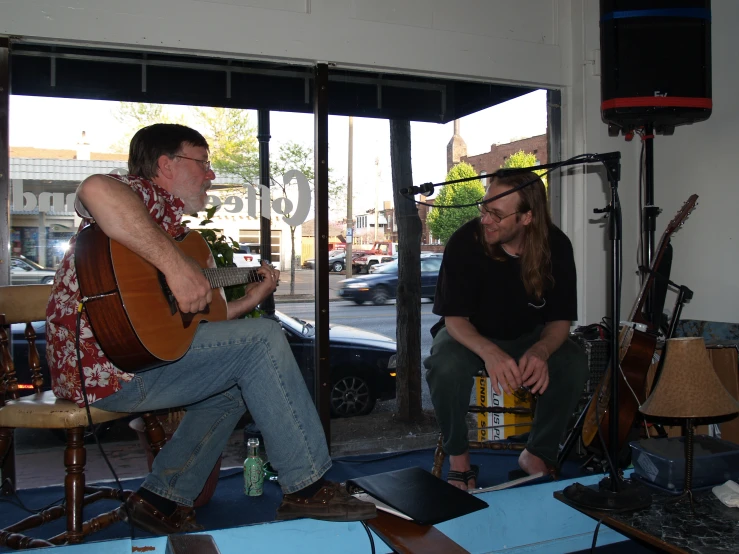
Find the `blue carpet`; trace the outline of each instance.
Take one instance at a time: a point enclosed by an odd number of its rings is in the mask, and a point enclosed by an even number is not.
[[[246,497],[243,492],[243,473],[238,468],[222,470],[216,491],[209,503],[197,510],[197,520],[208,530],[220,529],[272,521],[282,496],[281,490],[276,482],[265,482],[263,495],[259,497]],[[352,478],[416,466],[430,471],[433,463],[433,448],[409,452],[336,458],[326,478],[340,482]],[[16,498],[2,498],[0,505],[0,529],[21,519],[27,514],[19,505],[18,500],[27,508],[34,512],[60,501],[64,495],[62,486],[21,490]],[[481,467],[477,486],[486,487],[508,481],[508,472],[518,468],[517,462],[518,452],[498,451],[471,451],[472,463]],[[130,527],[125,523],[120,522],[96,533],[88,539],[97,541],[130,537]],[[28,533],[33,536],[47,538],[64,531],[65,521],[60,518]],[[84,516],[87,520],[94,515],[116,508],[118,501],[98,501],[86,507]],[[562,479],[578,477],[579,473],[577,463],[567,461],[562,469]],[[123,487],[132,491],[137,489],[143,479],[122,480]],[[136,529],[136,537],[148,536],[147,532]],[[447,462],[443,471],[445,476],[448,467]],[[545,478],[528,483],[543,482]]]

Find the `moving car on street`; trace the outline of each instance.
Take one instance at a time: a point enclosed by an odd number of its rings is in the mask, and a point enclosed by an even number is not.
[[[398,260],[384,264],[373,273],[358,278],[346,279],[340,282],[338,294],[341,298],[354,301],[358,306],[369,301],[376,305],[383,305],[389,300],[396,298],[398,279]],[[434,299],[437,279],[442,259],[442,255],[428,255],[421,258],[421,298]]]

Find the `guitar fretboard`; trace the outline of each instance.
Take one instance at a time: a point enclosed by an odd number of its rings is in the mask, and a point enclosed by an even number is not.
[[[255,269],[250,269],[234,267],[232,268],[207,268],[202,270],[204,275],[209,281],[212,288],[217,288],[256,282],[262,280],[261,275],[259,275]]]

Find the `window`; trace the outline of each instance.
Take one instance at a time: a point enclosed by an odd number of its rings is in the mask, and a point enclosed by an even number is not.
[[[282,250],[281,239],[282,231],[273,229],[271,232],[271,263],[281,270],[283,269],[281,251]],[[256,245],[260,244],[260,230],[251,230],[241,229],[239,232],[239,243],[253,244]]]

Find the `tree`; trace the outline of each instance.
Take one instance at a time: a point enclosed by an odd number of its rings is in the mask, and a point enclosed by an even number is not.
[[[390,137],[393,192],[399,244],[397,297],[397,377],[396,381],[397,413],[399,420],[419,422],[423,419],[421,389],[422,385],[421,370],[421,280],[420,259],[422,227],[417,207],[413,201],[400,193],[401,187],[412,182],[410,120],[390,120]]]
[[[312,148],[292,141],[280,146],[276,159],[271,162],[270,177],[272,185],[280,189],[287,198],[289,190],[293,185],[293,180],[286,183],[275,178],[275,174],[281,177],[291,170],[297,170],[307,178],[312,192],[314,181],[314,158]],[[296,265],[295,238],[296,226],[290,225],[291,256],[290,273],[290,294],[294,294],[295,272]]]
[[[113,115],[119,122],[127,126],[127,130],[120,138],[117,142],[111,145],[111,149],[116,152],[128,152],[129,144],[134,133],[141,128],[156,123],[169,123],[173,120],[165,110],[166,106],[161,104],[138,103],[132,102],[120,102]]]
[[[214,171],[219,174],[238,178],[239,183],[246,184],[254,184],[259,182],[259,149],[256,134],[256,129],[251,125],[248,112],[244,110],[224,108],[195,108],[196,117],[202,125],[202,133],[208,141],[210,148],[210,157]]]
[[[432,209],[427,218],[427,224],[433,236],[437,238],[444,244],[448,241],[452,234],[465,223],[478,216],[479,212],[475,205],[463,208],[446,208],[436,207]],[[484,189],[480,180],[472,180],[443,186],[435,200],[435,206],[455,206],[467,204],[472,204],[481,200],[484,195]],[[446,181],[477,176],[472,166],[464,161],[453,167],[446,175]]]
[[[530,167],[540,165],[534,153],[526,152],[522,150],[521,150],[511,155],[507,158],[501,168],[517,168]],[[544,170],[535,170],[534,172],[538,175],[543,175],[547,172]],[[546,188],[547,185],[547,180],[545,175],[541,178]]]

